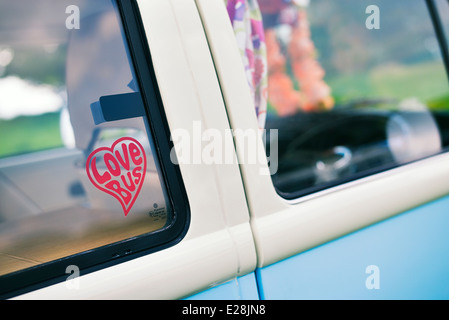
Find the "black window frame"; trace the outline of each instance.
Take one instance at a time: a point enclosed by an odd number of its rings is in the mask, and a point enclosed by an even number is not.
[[[138,5],[136,0],[116,0],[130,55],[145,107],[146,116],[155,147],[155,155],[159,160],[162,174],[161,182],[166,184],[166,188],[172,210],[170,224],[162,229],[148,234],[132,238],[84,252],[1,276],[0,277],[0,299],[7,299],[55,284],[63,282],[71,275],[66,273],[66,268],[72,264],[79,268],[81,276],[174,246],[182,240],[187,233],[190,223],[190,209],[185,188],[179,167],[171,162],[170,153],[173,147],[173,143],[170,138],[170,132],[155,74],[151,55]]]
[[[435,0],[426,0],[434,27],[442,55],[442,57],[446,69],[446,73],[449,80],[449,45],[446,37],[444,28],[437,5],[436,6]],[[447,0],[447,1],[449,5],[449,0]]]
[[[351,176],[309,187],[290,192],[283,191],[276,185],[275,181],[272,180],[273,185],[276,192],[280,197],[288,201],[296,201],[301,200],[302,197],[309,196],[319,192],[329,190],[336,187],[381,173],[386,172],[404,165],[423,160],[424,159],[433,157],[440,154],[449,153],[449,147],[445,147],[439,153],[402,164],[385,164],[362,172],[356,173]],[[434,0],[424,0],[428,9],[427,15],[428,14],[432,23],[442,56],[442,60],[445,68],[445,72],[448,79],[448,86],[449,84],[449,44],[446,38],[444,28],[440,17],[440,13]],[[276,129],[274,126],[267,129]],[[268,148],[267,155],[270,154]]]

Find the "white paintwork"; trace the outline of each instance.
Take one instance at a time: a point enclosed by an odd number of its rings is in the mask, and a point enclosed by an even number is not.
[[[21,296],[20,299],[177,299],[202,290],[215,283],[219,283],[254,270],[256,263],[255,249],[249,223],[249,215],[238,165],[181,165],[180,167],[187,193],[191,211],[191,221],[190,228],[184,240],[174,247],[93,273],[84,276],[81,269],[80,285],[78,290],[69,290],[65,282]],[[170,0],[148,1],[138,1],[147,34],[157,78],[169,124],[171,131],[180,128],[192,131],[193,121],[201,121],[202,129],[213,128],[222,131],[229,128],[219,85],[204,32],[194,0]]]
[[[269,176],[260,174],[260,165],[241,163],[241,169],[244,181],[245,190],[250,210],[252,228],[256,242],[256,248],[258,255],[258,266],[263,267],[304,251],[374,223],[410,209],[449,193],[449,180],[441,177],[449,177],[449,154],[443,154],[437,156],[334,188],[294,201],[287,201],[278,195]],[[204,24],[222,89],[232,129],[257,130],[257,123],[252,101],[231,26],[222,0],[196,0]],[[244,142],[236,140],[237,152],[242,152]]]

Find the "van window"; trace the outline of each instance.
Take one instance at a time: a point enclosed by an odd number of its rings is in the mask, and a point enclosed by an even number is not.
[[[448,80],[437,35],[425,1],[389,0],[370,1],[364,0],[344,0],[340,1],[318,0],[309,1],[303,0],[248,0],[239,2],[240,9],[247,4],[247,10],[254,9],[255,2],[262,18],[267,62],[267,113],[264,127],[268,133],[273,129],[277,130],[278,165],[272,180],[278,192],[286,198],[291,199],[443,152],[449,146],[449,93]]]
[[[64,1],[0,0],[0,276],[9,275],[70,256],[134,239],[163,229],[171,223],[173,210],[166,189],[144,105],[116,3],[109,0],[76,0]]]

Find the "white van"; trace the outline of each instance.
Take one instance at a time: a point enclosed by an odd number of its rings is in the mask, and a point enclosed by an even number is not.
[[[324,299],[449,299],[449,154],[449,102],[448,67],[449,2],[442,0],[377,0],[340,0],[283,1],[251,0],[16,0],[0,0],[0,297],[6,299],[216,299],[233,300]]]

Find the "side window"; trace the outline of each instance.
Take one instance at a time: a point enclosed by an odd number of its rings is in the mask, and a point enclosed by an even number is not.
[[[70,264],[82,268],[152,248],[171,239],[170,229],[175,222],[175,209],[161,162],[144,101],[151,101],[150,109],[158,109],[156,92],[146,92],[152,99],[144,99],[129,48],[118,4],[110,0],[33,1],[29,0],[12,1],[0,0],[0,277],[2,292],[28,285],[24,279],[39,281],[42,274],[52,277]],[[30,271],[36,278],[27,276]]]
[[[297,0],[258,0],[259,11],[262,16],[267,63],[267,111],[265,130],[278,129],[278,170],[272,177],[273,183],[280,194],[287,198],[293,198],[442,152],[448,147],[448,121],[449,93],[448,80],[437,36],[426,1],[388,0],[371,1],[359,0],[332,1],[328,0],[301,1]]]

